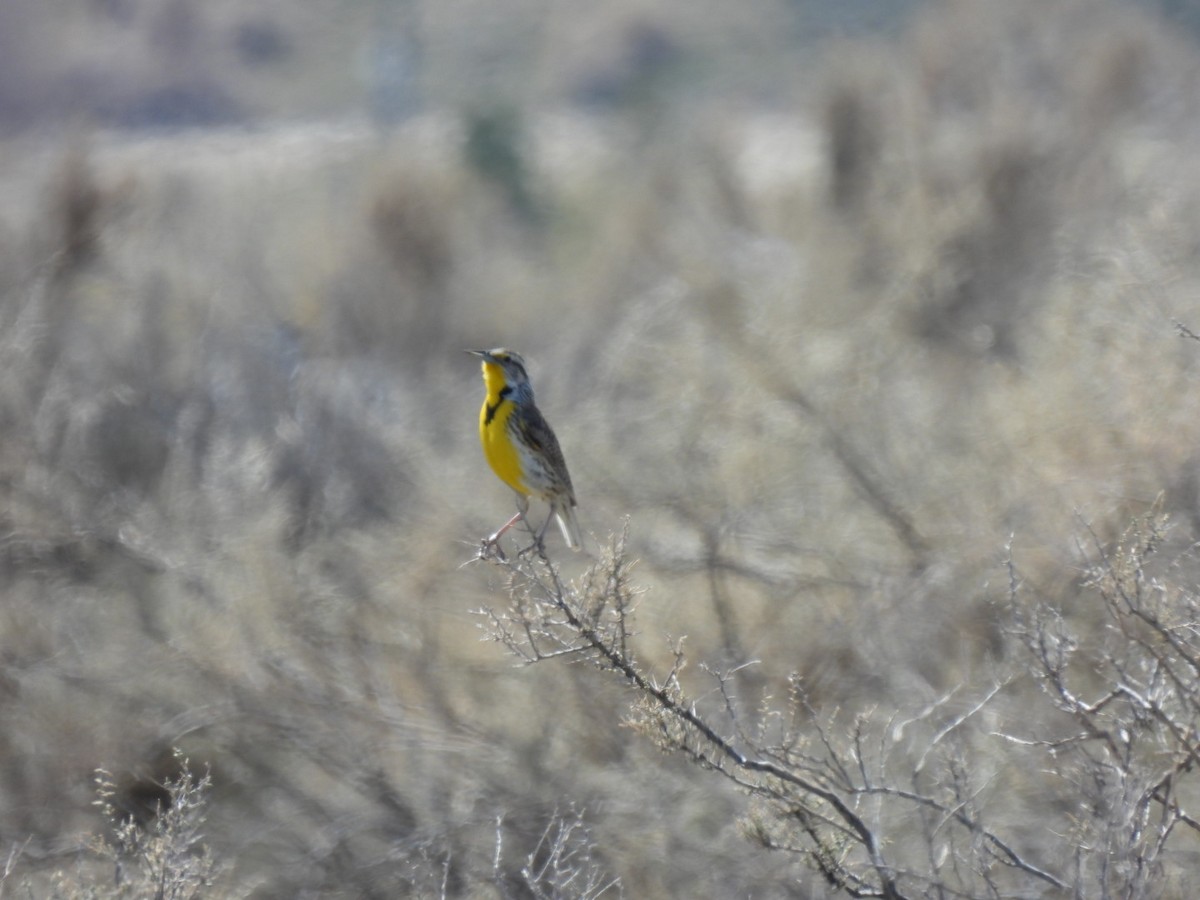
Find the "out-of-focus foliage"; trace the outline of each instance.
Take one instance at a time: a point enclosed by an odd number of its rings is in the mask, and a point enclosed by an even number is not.
[[[518,0],[497,4],[466,0],[356,0],[314,0],[301,4],[275,0],[5,0],[0,23],[0,133],[78,118],[90,124],[163,127],[247,123],[266,117],[308,117],[362,113],[387,126],[423,110],[451,108],[483,110],[492,104],[579,104],[592,109],[625,110],[652,121],[680,103],[796,98],[797,66],[810,71],[815,49],[828,39],[896,30],[925,1],[827,3],[808,0],[760,0],[735,10],[717,0],[660,0],[656,4],[566,2],[548,13],[544,3]]]
[[[10,126],[57,121],[73,97],[102,123],[231,122],[359,108],[367,117],[186,132],[22,132],[0,147],[0,858],[12,860],[0,886],[14,895],[64,882],[106,821],[91,805],[94,770],[112,772],[110,804],[147,829],[182,775],[174,747],[210,776],[203,841],[227,894],[253,896],[565,896],[571,871],[598,896],[822,896],[822,877],[746,839],[777,836],[739,792],[623,727],[630,698],[584,665],[514,667],[494,645],[480,642],[478,608],[505,605],[508,576],[469,559],[513,507],[477,448],[478,370],[462,348],[507,345],[529,358],[537,397],[565,449],[592,546],[578,559],[549,544],[566,577],[577,577],[626,519],[638,603],[632,648],[649,673],[670,673],[681,640],[692,666],[677,675],[687,696],[706,689],[701,667],[737,673],[741,710],[802,693],[823,726],[956,706],[1004,684],[1001,709],[1030,711],[1028,723],[985,722],[987,732],[1040,741],[1070,738],[1065,718],[1138,714],[1127,694],[1095,711],[1033,701],[1054,684],[1053,658],[1029,655],[1026,635],[1069,635],[1093,667],[1097,692],[1140,657],[1109,641],[1133,571],[1103,575],[1097,561],[1141,558],[1118,539],[1161,493],[1172,590],[1195,596],[1189,547],[1197,531],[1200,345],[1179,335],[1175,323],[1198,330],[1197,49],[1148,11],[1094,1],[932,4],[886,35],[802,45],[794,23],[814,5],[601,11],[576,16],[529,4],[259,4],[101,1],[56,6],[54,25],[26,2],[0,10],[0,114]],[[974,787],[1013,767],[1015,741],[941,743],[919,772],[882,768],[886,776]],[[996,834],[1017,828],[1028,798],[1063,796],[1033,764],[979,801]],[[1140,883],[1145,895],[1178,893],[1195,830],[1179,826]],[[1080,836],[1119,844],[1111,785],[1081,784]],[[1128,784],[1143,787],[1150,751],[1130,763]]]

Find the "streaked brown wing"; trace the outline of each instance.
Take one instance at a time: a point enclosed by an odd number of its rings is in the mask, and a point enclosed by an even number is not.
[[[562,451],[554,433],[536,406],[528,404],[521,408],[521,419],[519,425],[522,437],[528,446],[542,457],[550,468],[555,479],[564,486],[572,504],[575,504],[574,491]]]

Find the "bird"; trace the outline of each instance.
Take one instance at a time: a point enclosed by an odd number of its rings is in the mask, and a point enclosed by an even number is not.
[[[512,350],[497,348],[490,350],[471,350],[465,351],[482,359],[482,375],[486,392],[479,419],[479,434],[485,457],[496,475],[516,492],[518,512],[482,544],[484,548],[498,547],[499,538],[528,513],[530,497],[549,503],[550,513],[536,536],[536,546],[540,546],[551,518],[557,518],[564,540],[571,549],[578,550],[582,543],[575,513],[576,499],[564,457],[556,436],[537,407],[523,357]]]

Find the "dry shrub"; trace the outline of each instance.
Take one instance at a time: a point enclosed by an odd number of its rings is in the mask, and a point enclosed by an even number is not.
[[[974,3],[945,6],[890,49],[889,74],[841,70],[816,81],[834,153],[827,181],[805,164],[747,178],[737,117],[696,113],[685,132],[582,129],[602,147],[545,165],[539,114],[523,110],[518,174],[535,182],[550,228],[517,227],[510,198],[465,170],[452,139],[421,156],[418,123],[392,137],[298,132],[103,144],[60,206],[42,205],[21,225],[52,222],[53,243],[7,245],[23,276],[5,275],[0,336],[0,525],[0,843],[19,848],[5,887],[50,876],[98,824],[89,816],[90,772],[104,765],[127,794],[144,797],[176,773],[160,765],[164,745],[212,766],[205,846],[227,869],[228,894],[396,896],[511,895],[754,896],[854,894],[1170,894],[1185,876],[1193,834],[1191,644],[1185,613],[1194,605],[1190,499],[1168,495],[1180,552],[1153,527],[1121,541],[1122,527],[1160,491],[1194,482],[1199,357],[1170,321],[1196,322],[1194,148],[1186,110],[1191,56],[1149,24],[1122,39],[1127,17],[1100,6]],[[513,558],[512,568],[463,563],[512,502],[487,471],[477,445],[478,371],[458,350],[501,343],[528,353],[540,401],[567,451],[592,555]],[[122,170],[139,172],[130,216],[110,217],[104,196]],[[520,667],[479,638],[470,609],[483,606],[490,635],[523,654]],[[602,539],[627,514],[632,525],[623,549]],[[50,276],[61,248],[77,261],[67,279]],[[829,190],[854,196],[851,213],[833,211]]]
[[[827,136],[829,160],[829,196],[834,207],[841,210],[855,210],[864,199],[871,186],[883,150],[885,122],[884,102],[883,97],[886,92],[883,74],[867,63],[865,53],[859,53],[839,62],[841,74],[835,75],[832,83],[822,100],[821,123]]]

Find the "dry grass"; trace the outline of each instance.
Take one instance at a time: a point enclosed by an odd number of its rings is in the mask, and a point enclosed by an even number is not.
[[[631,728],[628,686],[561,658],[518,668],[481,635],[478,609],[508,610],[514,573],[469,559],[512,502],[484,466],[473,431],[480,383],[463,347],[513,345],[532,359],[534,386],[570,462],[592,551],[579,559],[549,545],[566,578],[579,578],[625,521],[637,603],[629,639],[640,670],[663,680],[686,651],[678,690],[718,714],[721,697],[705,670],[734,671],[741,728],[803,696],[808,741],[826,733],[838,759],[855,723],[915,722],[871,771],[930,791],[968,790],[989,828],[1035,858],[1061,817],[1075,817],[1079,839],[1144,863],[1127,896],[1183,896],[1197,831],[1181,823],[1150,856],[1109,811],[1131,808],[1094,781],[1088,751],[1053,774],[1029,747],[994,735],[1057,741],[1082,722],[1115,734],[1140,714],[1128,697],[1091,713],[1055,694],[1053,656],[1030,653],[1028,635],[1072,635],[1084,664],[1080,695],[1131,676],[1163,634],[1130,629],[1120,597],[1141,591],[1142,543],[1119,538],[1160,496],[1171,521],[1153,579],[1194,597],[1200,346],[1175,332],[1176,320],[1198,331],[1195,53],[1145,17],[1082,0],[1059,5],[953,3],[870,51],[842,45],[780,129],[695,103],[629,108],[627,117],[579,121],[518,106],[472,157],[458,151],[472,126],[431,115],[388,132],[305,129],[138,139],[107,135],[50,150],[31,137],[5,144],[0,242],[0,811],[1,896],[108,896],[110,871],[88,854],[90,837],[108,827],[92,808],[94,770],[113,772],[110,802],[154,834],[154,804],[183,789],[207,818],[199,843],[217,868],[184,886],[203,896],[826,896],[829,872],[768,848],[790,839],[785,816],[692,764],[702,753],[666,756]],[[919,746],[1000,684],[993,705],[923,757]],[[1123,774],[1129,786],[1165,759],[1138,743]],[[1083,860],[1054,877],[1093,890],[1108,876]],[[201,797],[179,769],[176,747],[212,778]],[[1190,697],[1149,707],[1197,727]],[[1188,766],[1170,784],[1181,810],[1195,804]],[[537,214],[521,209],[503,172],[518,171]],[[952,883],[981,896],[990,888],[984,875]],[[894,843],[897,854],[926,850],[916,833]],[[659,710],[639,707],[639,730],[651,732]],[[109,851],[144,855],[117,832]],[[1187,626],[1155,609],[1167,633]],[[966,860],[969,837],[944,852]],[[689,744],[664,726],[667,749]]]

